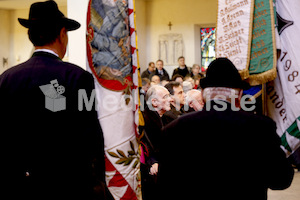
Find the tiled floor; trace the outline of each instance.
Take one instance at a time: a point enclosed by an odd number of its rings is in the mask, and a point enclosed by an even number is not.
[[[295,173],[293,181],[291,186],[285,190],[276,191],[272,190],[269,190],[268,193],[268,200],[300,200],[300,172],[295,171]]]

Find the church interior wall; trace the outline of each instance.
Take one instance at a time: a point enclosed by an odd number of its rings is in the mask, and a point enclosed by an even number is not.
[[[9,65],[8,60],[9,62],[10,52],[10,42],[12,41],[11,38],[11,30],[10,21],[11,11],[7,10],[0,10],[0,28],[1,26],[0,33],[1,42],[0,47],[0,74],[5,70],[7,69]]]
[[[147,53],[146,60],[140,59],[141,70],[145,70],[147,67],[147,62],[159,60],[159,36],[163,34],[182,34],[183,44],[183,56],[185,56],[187,65],[191,66],[196,63],[200,65],[200,27],[214,26],[216,25],[217,11],[217,0],[208,1],[204,0],[146,0],[146,24],[147,36],[146,45],[147,49],[139,54]],[[171,71],[176,66],[165,66],[166,69],[173,68],[167,71]],[[168,25],[170,21],[172,25],[170,30]]]

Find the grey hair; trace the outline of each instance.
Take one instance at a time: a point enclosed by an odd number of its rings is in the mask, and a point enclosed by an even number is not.
[[[164,88],[165,90],[165,87],[158,85],[152,85],[147,91],[145,98],[146,102],[149,104],[152,99],[152,97],[156,96],[156,94],[159,88]]]
[[[200,90],[192,89],[193,90],[189,90],[186,94],[186,104],[188,104],[195,99],[194,98],[196,92],[201,94],[202,92]]]

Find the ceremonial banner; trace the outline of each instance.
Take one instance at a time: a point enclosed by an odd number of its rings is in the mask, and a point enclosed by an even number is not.
[[[259,85],[263,84],[272,80],[276,77],[276,70],[277,60],[276,53],[275,28],[273,2],[272,0],[255,0],[254,9],[253,28],[251,50],[251,54],[249,70],[249,83],[252,85]]]
[[[104,134],[106,165],[106,182],[109,189],[115,199],[126,199],[130,200],[141,199],[140,157],[138,153],[138,144],[137,140],[138,134],[137,129],[139,121],[138,82],[139,82],[138,69],[138,57],[137,52],[134,17],[134,5],[133,0],[90,0],[89,3],[87,17],[87,56],[89,68],[95,78],[95,84],[97,104],[99,120]]]
[[[276,5],[277,13],[278,27],[281,43],[281,55],[277,63],[278,74],[275,80],[267,84],[267,103],[269,116],[274,119],[277,124],[277,134],[281,137],[283,149],[284,149],[287,155],[289,155],[297,149],[300,145],[300,73],[300,37],[299,39],[300,31],[300,0],[277,0]]]
[[[249,67],[252,32],[253,10],[254,4],[254,0],[218,0],[218,13],[217,20],[216,43],[216,57],[226,57],[231,60],[236,67],[239,71],[243,79],[248,78],[249,74],[248,69]]]

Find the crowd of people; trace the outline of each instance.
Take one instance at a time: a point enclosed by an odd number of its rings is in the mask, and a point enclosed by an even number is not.
[[[200,79],[197,89],[192,88],[184,89],[184,82],[192,77],[188,69],[184,64],[184,57],[179,57],[179,67],[175,69],[171,79],[166,84],[150,82],[147,78],[143,78],[143,92],[145,96],[145,108],[143,114],[145,121],[145,126],[140,128],[143,135],[142,142],[145,154],[145,162],[141,164],[142,180],[142,192],[144,200],[161,199],[196,199],[204,196],[210,199],[221,199],[225,198],[236,199],[267,199],[267,192],[268,188],[277,190],[289,187],[292,181],[294,172],[290,162],[286,158],[284,153],[280,147],[280,140],[276,132],[276,124],[270,118],[241,110],[243,90],[249,89],[250,85],[241,79],[239,73],[231,61],[226,58],[218,58],[211,63],[207,69],[206,76]],[[148,75],[167,77],[161,65],[159,69],[151,71]],[[220,192],[214,192],[217,187]]]
[[[178,68],[174,69],[174,70],[171,77],[166,70],[164,68],[164,64],[163,60],[157,60],[155,65],[155,63],[154,62],[150,62],[147,69],[141,73],[141,77],[144,82],[146,81],[149,82],[145,79],[147,79],[150,81],[150,85],[154,85],[159,84],[164,86],[165,85],[169,82],[171,81],[175,81],[179,82],[187,89],[199,89],[200,87],[199,83],[201,78],[205,77],[205,71],[200,69],[203,69],[199,66],[201,65],[195,64],[191,68],[186,66],[185,62],[185,58],[182,56],[178,58],[178,64],[179,64]]]

